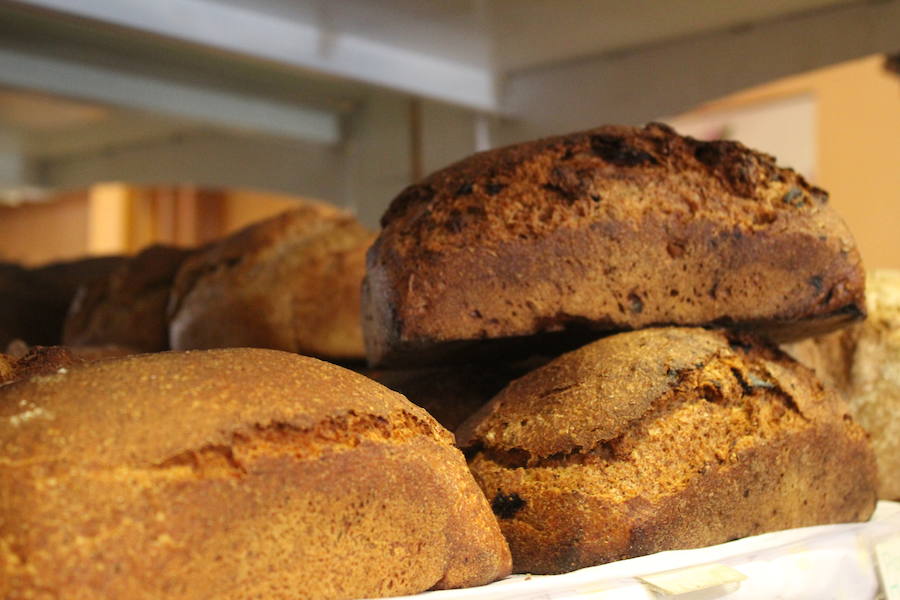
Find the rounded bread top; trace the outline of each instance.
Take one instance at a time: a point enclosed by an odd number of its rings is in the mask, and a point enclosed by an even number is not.
[[[313,443],[328,443],[335,429],[350,431],[411,429],[445,444],[452,444],[451,434],[439,426],[427,413],[394,392],[361,375],[322,361],[286,352],[262,349],[235,348],[204,351],[174,352],[141,355],[64,368],[51,375],[38,376],[0,387],[0,456],[10,463],[35,460],[105,466],[158,464],[188,449],[230,444],[235,437],[262,428],[278,428],[308,434]]]
[[[677,388],[689,372],[701,370],[713,360],[736,375],[742,387],[772,389],[782,394],[807,420],[837,415],[844,406],[828,391],[831,401],[825,402],[826,393],[811,371],[773,348],[746,335],[696,328],[663,327],[646,329],[609,336],[564,355],[514,381],[459,427],[455,436],[460,447],[480,446],[501,451],[523,451],[540,458],[587,449],[617,437],[649,410],[656,401]],[[702,389],[685,391],[699,396]]]
[[[778,214],[824,215],[832,234],[839,235],[848,247],[855,246],[844,223],[827,207],[828,193],[810,184],[793,170],[777,166],[772,156],[751,150],[736,141],[701,141],[678,134],[667,125],[652,122],[644,127],[608,126],[477,153],[431,175],[401,192],[382,217],[383,237],[398,237],[391,249],[401,254],[444,250],[457,245],[449,242],[460,236],[485,247],[553,231],[562,227],[577,227],[604,218],[625,218],[652,211],[678,218],[706,216],[715,221],[732,220],[735,226],[751,229],[784,227]]]
[[[218,269],[283,260],[288,260],[289,254],[285,248],[311,255],[333,252],[354,251],[368,247],[374,236],[349,213],[338,208],[320,203],[303,203],[296,208],[250,225],[200,249],[183,263],[176,277],[171,296],[168,312],[171,317],[178,312],[180,302],[185,298],[200,279]]]

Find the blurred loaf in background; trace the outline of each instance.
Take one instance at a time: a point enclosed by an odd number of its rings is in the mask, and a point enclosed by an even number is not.
[[[883,269],[870,272],[867,278],[866,291],[868,317],[866,321],[841,331],[784,346],[786,350],[802,362],[813,368],[821,379],[831,385],[844,396],[855,419],[870,433],[878,462],[881,481],[879,497],[891,500],[900,500],[900,271]]]

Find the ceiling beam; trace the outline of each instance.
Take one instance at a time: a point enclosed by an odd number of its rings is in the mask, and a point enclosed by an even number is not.
[[[492,71],[416,52],[344,32],[337,32],[318,24],[280,18],[247,8],[209,0],[78,0],[19,0],[22,4],[69,14],[107,24],[125,27],[192,43],[344,78],[488,112],[499,110]]]
[[[610,123],[640,124],[650,120],[680,113],[716,98],[779,78],[880,52],[896,52],[900,47],[900,0],[881,0],[876,2],[854,2],[739,28],[734,28],[655,43],[615,52],[512,73],[507,76],[502,93],[505,112],[514,118],[499,124],[496,129],[497,143],[503,144]]]
[[[0,85],[34,90],[116,106],[138,109],[227,127],[323,143],[334,144],[340,140],[339,117],[334,113],[223,90],[160,79],[99,66],[64,60],[21,51],[0,48]]]

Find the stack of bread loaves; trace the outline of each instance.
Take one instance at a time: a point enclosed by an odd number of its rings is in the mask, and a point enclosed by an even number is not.
[[[828,196],[773,160],[733,142],[703,142],[680,136],[663,124],[643,128],[607,127],[476,154],[402,191],[382,218],[383,230],[369,252],[363,293],[364,331],[369,362],[378,368],[444,364],[477,357],[507,360],[556,348],[576,348],[512,382],[457,430],[457,437],[511,547],[515,572],[553,573],[663,550],[711,544],[775,529],[867,519],[875,506],[875,462],[864,431],[849,418],[845,405],[807,370],[764,340],[790,340],[834,330],[864,317],[864,280],[859,255],[845,225],[827,204]]]

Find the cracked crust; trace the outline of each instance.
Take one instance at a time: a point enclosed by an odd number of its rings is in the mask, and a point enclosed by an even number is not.
[[[611,126],[480,153],[436,173],[400,193],[382,219],[384,229],[369,252],[363,296],[364,326],[369,362],[376,366],[423,364],[469,355],[473,346],[537,334],[581,335],[662,325],[715,325],[746,328],[779,339],[795,339],[834,329],[863,316],[863,274],[859,254],[847,227],[827,203],[827,194],[788,169],[776,167],[773,157],[750,150],[735,142],[703,142],[680,136],[665,125],[651,124],[641,129]]]
[[[512,383],[457,430],[458,443],[469,452],[471,469],[489,499],[511,547],[516,572],[555,573],[659,551],[708,545],[768,531],[817,524],[868,519],[875,505],[876,474],[874,458],[864,431],[850,420],[844,403],[824,389],[811,372],[780,352],[749,337],[699,329],[662,328],[614,335],[565,355]]]
[[[447,431],[403,397],[359,375],[318,360],[270,350],[230,349],[135,356],[73,368],[0,387],[0,558],[0,597],[55,597],[80,589],[78,597],[293,598],[299,589],[314,597],[343,598],[395,595],[486,583],[509,573],[509,552],[485,501]]]
[[[63,344],[69,346],[92,346],[115,345],[133,349],[139,352],[154,352],[169,349],[166,310],[172,285],[179,266],[189,254],[190,250],[154,244],[125,262],[107,276],[79,288],[68,311],[63,329]]]
[[[364,355],[360,317],[360,287],[365,267],[365,253],[374,236],[359,224],[352,215],[327,205],[309,204],[247,227],[198,252],[184,263],[177,276],[169,308],[171,345],[178,350],[245,346],[277,349],[341,361],[363,360]]]

